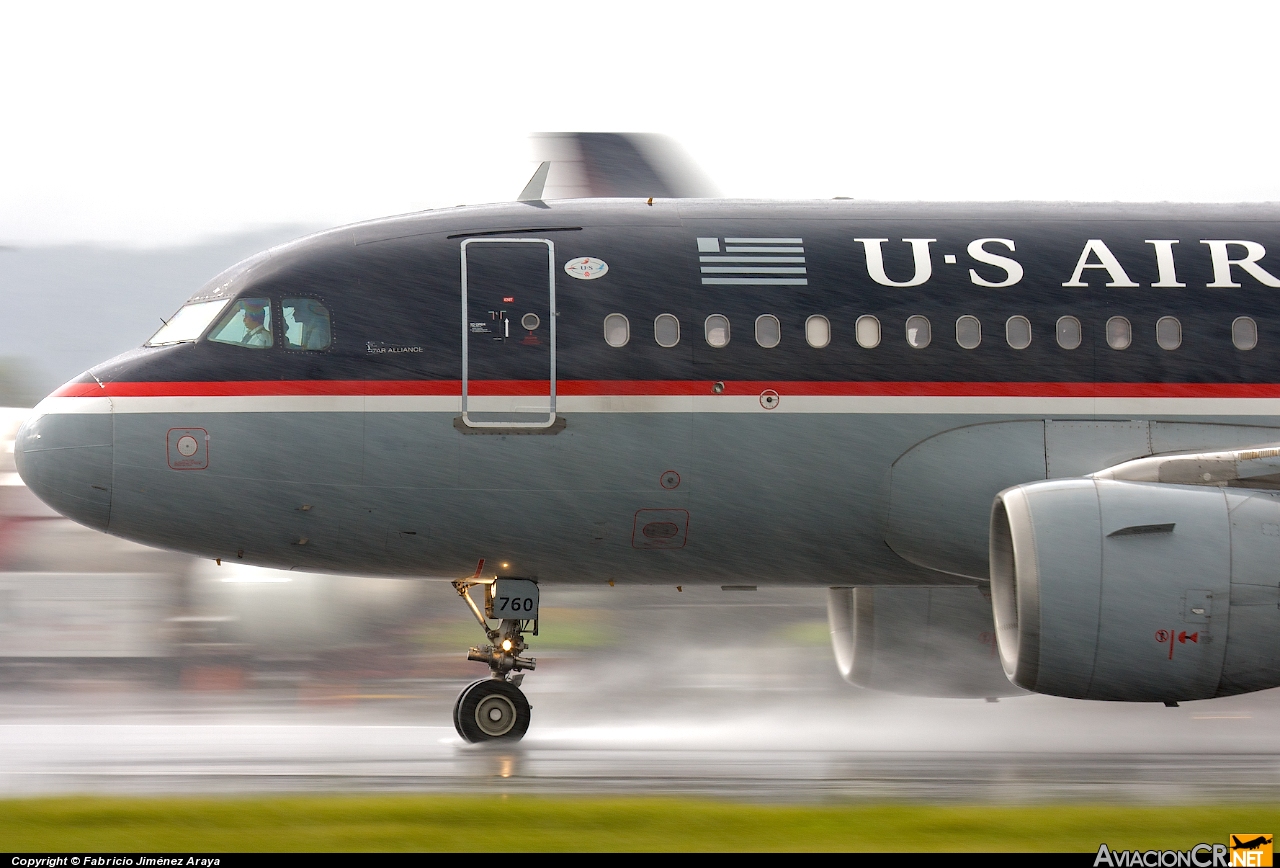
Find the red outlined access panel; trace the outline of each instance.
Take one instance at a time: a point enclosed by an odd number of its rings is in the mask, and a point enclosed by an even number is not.
[[[633,526],[632,547],[640,549],[662,550],[683,548],[686,544],[689,519],[689,513],[682,509],[640,509],[635,514]]]
[[[204,428],[172,428],[167,433],[167,456],[169,468],[177,470],[202,470],[207,468],[209,463],[209,435]]]

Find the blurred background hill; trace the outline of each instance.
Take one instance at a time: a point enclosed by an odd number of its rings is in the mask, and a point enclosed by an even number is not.
[[[0,406],[30,406],[61,384],[98,362],[142,344],[198,287],[225,268],[254,253],[321,228],[299,224],[286,224],[216,237],[184,245],[147,248],[114,247],[87,245],[0,247],[0,292],[4,313],[0,318]]]

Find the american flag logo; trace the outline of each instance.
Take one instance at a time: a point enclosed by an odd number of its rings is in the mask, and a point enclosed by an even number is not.
[[[736,237],[716,238],[698,237],[697,241],[703,285],[807,285],[803,240],[799,238],[746,238]]]

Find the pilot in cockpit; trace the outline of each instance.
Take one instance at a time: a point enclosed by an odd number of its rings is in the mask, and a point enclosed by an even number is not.
[[[246,305],[243,316],[245,334],[240,342],[242,346],[253,347],[268,347],[272,343],[270,331],[265,327],[265,306]]]

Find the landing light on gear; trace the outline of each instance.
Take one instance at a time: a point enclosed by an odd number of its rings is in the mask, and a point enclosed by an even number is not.
[[[472,647],[468,654],[468,660],[488,663],[491,677],[469,685],[459,696],[454,709],[454,726],[464,740],[475,743],[498,739],[519,740],[527,731],[531,717],[531,707],[518,687],[524,678],[523,670],[535,670],[536,659],[521,656],[527,647],[523,637],[526,631],[538,636],[538,585],[532,580],[511,578],[480,579],[483,564],[481,560],[473,577],[454,581],[453,586],[467,604],[485,632],[490,644]],[[484,612],[478,607],[468,591],[475,586],[485,587]],[[495,629],[489,626],[489,619],[499,620],[499,626]]]

